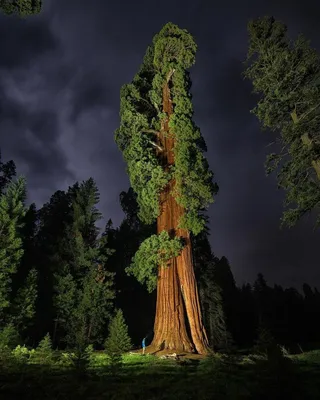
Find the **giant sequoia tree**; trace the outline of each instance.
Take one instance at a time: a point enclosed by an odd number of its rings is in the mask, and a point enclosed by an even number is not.
[[[311,48],[307,40],[300,35],[296,41],[290,40],[287,34],[287,27],[270,16],[249,22],[248,28],[249,34],[249,49],[245,76],[252,81],[255,92],[261,95],[257,105],[252,111],[258,118],[264,127],[278,133],[276,152],[270,154],[267,160],[267,173],[278,169],[278,185],[286,190],[286,208],[283,221],[290,226],[294,225],[301,216],[314,209],[319,209],[320,203],[320,104],[319,100],[320,90],[320,58],[316,51]],[[318,215],[318,224],[320,221],[320,215]]]
[[[142,283],[146,283],[150,291],[157,287],[157,299],[153,341],[151,345],[153,349],[171,349],[206,353],[208,346],[207,336],[202,322],[199,299],[193,265],[190,232],[196,235],[202,231],[205,225],[205,221],[201,213],[213,200],[213,196],[217,191],[217,186],[212,181],[213,175],[204,156],[205,144],[199,129],[193,121],[193,109],[190,92],[191,83],[188,70],[195,62],[196,45],[192,35],[169,22],[154,38],[152,44],[148,48],[140,70],[130,84],[124,85],[121,91],[121,124],[115,135],[116,141],[128,165],[128,172],[133,190],[137,193],[137,201],[139,205],[139,216],[142,222],[150,224],[157,220],[157,233],[142,242],[128,270]],[[190,328],[191,339],[186,328]]]

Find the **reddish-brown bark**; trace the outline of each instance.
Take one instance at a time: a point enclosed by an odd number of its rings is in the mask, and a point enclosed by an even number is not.
[[[191,243],[188,231],[177,228],[180,218],[184,214],[184,210],[176,201],[172,193],[176,182],[172,180],[160,195],[161,213],[157,220],[157,232],[159,233],[165,230],[170,234],[184,238],[185,246],[179,256],[170,260],[167,267],[159,267],[158,274],[156,312],[154,330],[154,337],[151,347],[156,350],[195,351],[204,355],[208,349],[208,339],[201,318],[201,312],[197,286],[193,268]],[[173,111],[168,81],[163,88],[163,111],[167,113],[168,119],[164,122],[158,138],[162,151],[158,156],[162,158],[164,169],[174,164],[174,147],[175,143],[174,134],[169,130],[168,121]],[[188,336],[186,326],[186,316],[188,320],[192,341]]]

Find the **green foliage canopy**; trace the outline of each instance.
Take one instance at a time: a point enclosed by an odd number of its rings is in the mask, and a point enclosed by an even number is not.
[[[287,35],[287,27],[271,17],[264,17],[250,22],[248,26],[249,36],[249,48],[245,76],[252,81],[255,93],[259,94],[260,98],[257,105],[252,111],[258,118],[264,127],[280,133],[277,142],[277,151],[268,156],[266,166],[268,174],[278,169],[278,185],[286,190],[285,212],[283,218],[283,223],[292,226],[306,213],[319,207],[320,203],[320,69],[319,56],[302,35],[295,41],[291,41]]]
[[[150,224],[160,215],[159,196],[170,180],[174,179],[176,183],[174,195],[178,203],[184,207],[186,211],[185,215],[180,222],[181,226],[197,234],[204,228],[204,222],[199,211],[207,207],[213,200],[213,195],[217,190],[217,186],[212,183],[213,175],[203,154],[204,144],[200,131],[193,122],[193,108],[189,90],[191,85],[187,69],[193,65],[195,61],[196,45],[192,36],[186,31],[171,23],[167,23],[154,38],[152,45],[148,48],[140,70],[131,83],[123,86],[121,90],[121,96],[120,115],[121,121],[119,129],[115,132],[115,138],[128,166],[128,172],[132,187],[137,194],[137,200],[140,208],[139,216],[143,222]],[[164,112],[162,106],[162,90],[169,75],[172,80],[172,100],[174,109],[169,121],[170,130],[175,139],[174,155],[176,164],[170,168],[165,168],[157,155],[153,136],[161,134],[161,125],[168,117]]]
[[[165,267],[167,262],[172,258],[178,256],[183,247],[183,244],[179,237],[170,238],[168,232],[163,231],[158,235],[153,235],[143,241],[135,255],[132,264],[125,269],[129,274],[133,274],[140,283],[145,283],[149,292],[151,292],[156,288],[157,278],[157,274],[156,272],[159,265]]]

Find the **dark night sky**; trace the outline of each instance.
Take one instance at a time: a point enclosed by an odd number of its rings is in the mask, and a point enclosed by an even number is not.
[[[28,180],[29,200],[40,206],[58,189],[65,189],[76,181],[95,177],[101,193],[100,207],[106,219],[111,217],[117,226],[123,217],[119,202],[119,193],[128,188],[129,184],[121,154],[114,143],[113,134],[118,125],[119,93],[121,85],[130,81],[139,67],[147,45],[166,22],[171,21],[188,30],[194,35],[198,45],[197,64],[192,70],[195,117],[208,145],[208,158],[220,187],[220,192],[210,209],[212,249],[219,256],[225,255],[230,261],[237,282],[252,281],[260,270],[269,282],[300,287],[304,280],[313,285],[320,285],[318,261],[320,233],[313,231],[313,221],[311,217],[292,229],[278,229],[282,209],[283,193],[278,190],[274,176],[266,179],[263,165],[268,151],[266,147],[273,137],[271,133],[261,133],[255,117],[248,112],[254,105],[250,82],[243,81],[241,74],[247,47],[246,25],[249,19],[265,15],[272,15],[286,23],[293,36],[302,31],[310,40],[313,46],[320,50],[320,41],[317,28],[320,15],[320,4],[316,1],[303,1],[273,0],[240,2],[236,0],[223,2],[180,0],[171,1],[121,0],[113,2],[102,0],[45,0],[42,15],[23,20],[0,16],[0,145],[4,160],[15,159],[19,173],[25,174]]]

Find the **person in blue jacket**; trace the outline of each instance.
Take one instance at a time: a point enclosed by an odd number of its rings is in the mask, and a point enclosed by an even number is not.
[[[143,354],[145,354],[146,342],[145,344],[146,340],[146,336],[144,339],[143,337],[142,344]]]

